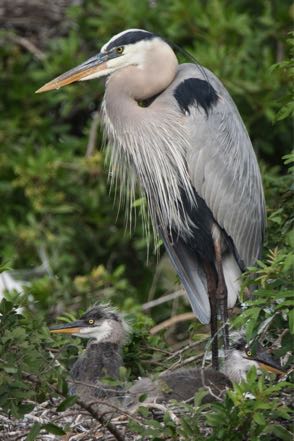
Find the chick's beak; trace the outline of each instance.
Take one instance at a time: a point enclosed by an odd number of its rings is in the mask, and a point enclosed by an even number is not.
[[[85,326],[84,322],[81,320],[76,320],[76,321],[68,323],[57,325],[52,326],[49,328],[50,332],[50,333],[69,334],[73,334],[80,333],[80,329]]]
[[[96,74],[99,72],[107,71],[107,61],[108,57],[107,54],[100,53],[95,56],[90,58],[83,63],[66,72],[47,83],[37,90],[36,93],[40,93],[63,87],[72,83],[78,81],[86,80],[88,76]]]
[[[285,370],[281,367],[280,363],[272,358],[268,352],[264,351],[258,351],[255,357],[254,358],[257,363],[258,363],[260,368],[269,372],[273,373],[277,375],[283,375],[285,374]]]

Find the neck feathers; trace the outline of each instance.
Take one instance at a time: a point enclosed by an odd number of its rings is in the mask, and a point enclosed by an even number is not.
[[[154,75],[150,79],[145,71],[137,75],[139,68],[132,66],[117,72],[109,78],[102,108],[104,123],[109,141],[107,152],[107,157],[110,163],[110,177],[111,184],[120,189],[120,200],[125,200],[129,206],[129,219],[131,219],[132,204],[135,197],[135,185],[138,178],[142,193],[146,197],[155,233],[158,228],[166,232],[175,231],[185,237],[191,234],[191,221],[185,213],[185,208],[182,203],[182,190],[186,193],[188,201],[192,204],[194,200],[193,190],[188,172],[185,158],[188,147],[185,129],[181,115],[175,103],[174,107],[165,104],[164,100],[160,100],[161,94],[148,107],[144,108],[139,106],[136,99],[150,98],[150,93],[156,94],[160,91],[154,87]],[[176,64],[172,68],[168,66],[165,75],[165,87],[174,79]],[[140,96],[137,91],[144,80],[147,84]],[[156,77],[160,77],[164,67],[158,72]],[[133,79],[136,71],[137,82]],[[128,86],[134,81],[136,86]],[[124,83],[119,86],[123,78]]]

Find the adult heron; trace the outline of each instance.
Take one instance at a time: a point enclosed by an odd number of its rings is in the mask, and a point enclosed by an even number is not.
[[[264,199],[260,172],[252,145],[239,113],[227,90],[215,75],[207,69],[197,64],[179,64],[171,45],[158,36],[145,30],[131,29],[115,35],[102,48],[98,54],[41,87],[37,92],[43,92],[59,88],[74,82],[108,76],[102,108],[104,123],[109,140],[109,154],[111,171],[121,179],[121,186],[127,186],[130,194],[134,194],[135,176],[139,182],[141,189],[146,198],[154,229],[161,237],[172,262],[187,292],[193,310],[201,323],[211,323],[213,367],[218,367],[217,320],[218,309],[224,322],[224,345],[228,346],[227,308],[234,307],[240,287],[239,277],[246,267],[255,263],[260,254],[265,222]]]

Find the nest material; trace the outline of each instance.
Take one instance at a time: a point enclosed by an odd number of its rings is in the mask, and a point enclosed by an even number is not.
[[[27,38],[39,47],[44,47],[47,41],[52,37],[60,36],[66,34],[73,23],[66,15],[66,11],[69,6],[74,5],[81,4],[83,0],[1,0],[0,7],[0,27],[14,32],[21,37]]]

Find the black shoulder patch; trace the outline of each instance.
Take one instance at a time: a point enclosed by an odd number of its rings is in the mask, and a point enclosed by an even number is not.
[[[174,96],[177,101],[182,112],[186,112],[190,113],[189,106],[194,104],[203,108],[207,116],[212,106],[216,104],[218,100],[218,96],[215,90],[209,83],[209,82],[201,79],[193,78],[189,78],[180,83],[177,87],[174,92]]]
[[[135,43],[142,40],[149,40],[155,38],[155,35],[147,31],[139,30],[137,31],[133,31],[127,32],[116,39],[110,42],[108,46],[106,47],[106,51],[108,51],[116,47],[122,46]]]

